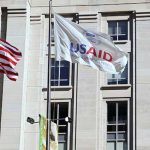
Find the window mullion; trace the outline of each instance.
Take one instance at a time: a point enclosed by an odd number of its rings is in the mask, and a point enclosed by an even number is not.
[[[117,42],[118,40],[118,20],[117,22]]]
[[[71,68],[72,64],[71,62],[69,65],[69,85],[71,85],[71,79],[73,75],[72,72],[72,66]]]
[[[58,78],[58,86],[60,86],[60,82],[61,78],[60,78],[61,66],[61,61],[59,61],[59,70],[58,68],[59,72],[57,73],[59,73]]]
[[[59,104],[57,104],[57,126],[59,126],[59,110],[60,108]]]

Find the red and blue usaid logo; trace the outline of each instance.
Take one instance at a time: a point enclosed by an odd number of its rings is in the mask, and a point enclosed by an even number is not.
[[[98,50],[98,51],[93,47],[87,48],[87,45],[86,44],[71,42],[70,45],[70,51],[73,53],[79,53],[83,55],[86,55],[84,54],[88,55],[92,55],[97,58],[103,59],[109,62],[112,62],[113,58],[111,54],[104,50]]]

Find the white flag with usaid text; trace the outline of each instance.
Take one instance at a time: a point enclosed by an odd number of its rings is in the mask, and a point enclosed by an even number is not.
[[[55,42],[56,56],[56,60],[60,61],[61,60],[66,60],[73,63],[78,63],[90,66],[93,68],[104,71],[108,73],[115,74],[121,73],[124,69],[127,63],[127,54],[121,50],[121,49],[114,45],[114,44],[111,40],[111,38],[107,35],[102,33],[98,33],[91,31],[89,31],[83,28],[77,24],[68,20],[57,14],[55,14],[54,17],[54,32]]]

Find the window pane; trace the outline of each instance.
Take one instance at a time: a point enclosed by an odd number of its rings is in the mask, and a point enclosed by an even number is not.
[[[117,149],[120,150],[124,150],[123,147],[123,142],[118,142],[117,145]]]
[[[124,70],[121,74],[121,78],[123,80],[118,83],[120,84],[127,84],[128,82],[128,62]]]
[[[63,80],[65,81],[60,81],[60,86],[65,86],[69,85],[69,80]]]
[[[108,85],[117,84],[117,79],[108,79]]]
[[[108,123],[109,124],[116,123],[116,104],[114,103],[108,103],[107,107],[108,105],[108,110],[107,108],[108,111],[108,115],[107,113],[108,116],[107,117],[108,121],[107,119]]]
[[[57,103],[51,103],[51,118],[53,119],[57,119]],[[57,122],[55,121],[54,121],[55,123]]]
[[[60,69],[60,85],[69,85],[69,68],[65,67],[61,68]]]
[[[109,133],[108,132],[107,137],[108,140],[112,139],[116,139],[116,133]]]
[[[113,40],[117,40],[117,35],[111,35],[112,39]]]
[[[127,39],[127,34],[125,35],[118,35],[118,40],[127,40],[128,38]]]
[[[51,81],[51,86],[58,86],[59,84],[59,82],[57,81]]]
[[[127,21],[119,21],[118,24],[118,40],[127,40],[128,38],[128,25]]]
[[[108,31],[109,35],[111,35],[115,34],[116,36],[117,32],[117,22],[115,21],[108,21]]]
[[[69,62],[67,61],[61,61],[61,67],[69,67]]]
[[[117,84],[117,79],[115,74],[107,74],[107,77],[108,81],[107,79],[108,85],[114,84]]]
[[[118,24],[118,34],[126,34],[127,36],[128,31],[127,26],[128,28],[127,21],[119,21]]]
[[[55,66],[59,67],[59,61],[55,61],[54,57],[53,59],[52,57],[51,62],[52,67],[57,67]]]
[[[125,142],[117,142],[117,150],[127,150],[127,143]]]
[[[59,142],[65,142],[67,138],[67,135],[65,134],[59,134],[58,139]]]
[[[107,150],[116,150],[115,146],[115,142],[107,142]]]
[[[66,150],[67,148],[67,144],[65,143],[59,143],[58,145],[58,149],[61,150]]]
[[[112,38],[113,40],[117,40],[117,22],[115,21],[108,21],[108,33]]]
[[[58,79],[59,75],[59,68],[57,67],[52,67],[51,70],[51,77],[52,81],[56,79]]]
[[[127,126],[125,125],[118,125],[118,131],[127,131]]]
[[[58,86],[59,82],[58,83],[59,79],[58,81],[59,77],[59,63],[57,60],[56,62],[54,58],[52,58],[51,61],[51,67],[52,65],[51,70],[51,86]]]
[[[65,85],[63,86],[68,85],[69,85],[69,77],[70,67],[68,66],[70,66],[68,61],[61,61],[61,65],[60,68],[61,66],[60,71],[60,77],[61,81],[60,79],[60,85]]]
[[[118,139],[126,139],[126,133],[119,133],[118,135]]]
[[[110,132],[116,131],[116,125],[108,125],[107,127],[107,131]]]
[[[126,78],[122,78],[124,79],[118,79],[118,84],[127,84],[128,82]]]
[[[119,103],[118,106],[118,123],[127,123],[127,102],[122,102],[124,103]]]
[[[59,133],[66,133],[67,131],[67,125],[63,125],[59,125]],[[66,124],[66,122],[64,123]],[[61,124],[60,122],[59,124]]]
[[[60,103],[59,106],[60,108],[59,113],[59,117],[62,118],[68,117],[68,103]],[[59,121],[61,125],[66,125],[66,121],[65,120],[61,120]]]
[[[58,86],[58,85],[59,81],[58,83],[59,75],[59,68],[57,67],[52,67],[51,70],[51,86]]]

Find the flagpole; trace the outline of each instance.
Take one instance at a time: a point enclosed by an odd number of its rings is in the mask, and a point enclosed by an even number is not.
[[[46,116],[47,120],[47,124],[46,137],[46,150],[50,150],[50,137],[51,121],[51,10],[52,0],[49,0],[49,30],[48,45],[48,65],[47,80],[47,118]]]

